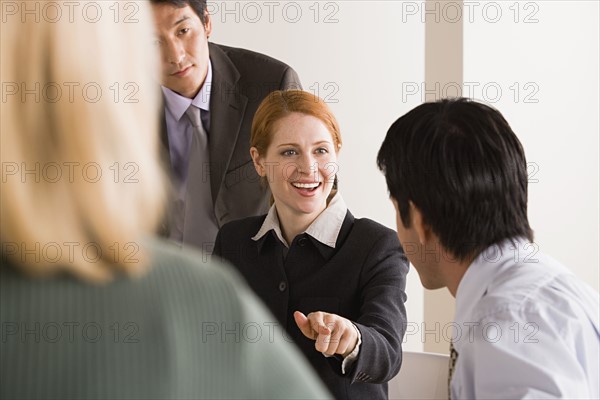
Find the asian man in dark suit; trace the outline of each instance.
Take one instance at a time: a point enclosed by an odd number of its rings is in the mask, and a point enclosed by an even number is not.
[[[291,67],[268,56],[243,49],[228,47],[208,42],[212,27],[205,0],[151,0],[157,33],[156,43],[160,47],[162,58],[162,89],[165,102],[162,135],[166,168],[171,170],[174,192],[168,220],[163,227],[163,233],[184,246],[191,245],[211,254],[217,230],[228,221],[265,213],[269,208],[270,189],[261,184],[250,157],[249,140],[252,119],[259,104],[273,90],[301,87],[297,74]]]

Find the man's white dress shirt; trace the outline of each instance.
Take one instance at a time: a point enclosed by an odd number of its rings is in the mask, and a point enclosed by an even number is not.
[[[460,282],[456,296],[456,313],[453,342],[458,355],[451,383],[451,399],[583,398],[599,400],[600,360],[599,296],[597,292],[576,278],[570,271],[555,260],[539,252],[539,247],[520,238],[488,248],[473,261]]]

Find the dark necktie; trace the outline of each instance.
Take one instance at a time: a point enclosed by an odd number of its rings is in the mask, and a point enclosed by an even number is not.
[[[185,183],[187,179],[190,156],[190,149],[193,143],[193,136],[197,134],[199,125],[198,121],[201,120],[202,128],[200,135],[204,140],[207,140],[207,132],[210,121],[208,111],[202,110],[192,105],[185,111],[185,113],[192,126],[193,130],[185,129],[183,133],[184,135],[183,140],[173,143],[174,148],[172,152],[172,163],[174,172],[179,184]]]
[[[191,145],[192,133],[190,129],[185,129],[183,132],[183,136],[180,141],[174,141],[170,144],[171,148],[171,158],[174,174],[176,181],[176,186],[181,194],[182,193],[181,189],[186,180],[189,156],[189,150]]]
[[[185,112],[191,123],[193,128],[193,132],[192,143],[189,150],[189,161],[193,158],[194,155],[191,150],[195,151],[206,152],[208,147],[208,139],[207,134],[202,121],[201,109],[193,105],[189,105],[191,106]],[[194,143],[194,139],[196,139],[198,143]]]
[[[451,382],[455,366],[457,360],[458,354],[454,348],[452,341],[450,344],[450,353],[448,375],[448,399],[451,399]]]
[[[218,229],[212,199],[209,169],[210,157],[208,145],[208,136],[202,122],[200,109],[191,104],[186,113],[193,127],[193,132],[189,154],[185,195],[185,205],[183,231],[183,242],[192,244],[206,251],[210,248],[216,236]]]

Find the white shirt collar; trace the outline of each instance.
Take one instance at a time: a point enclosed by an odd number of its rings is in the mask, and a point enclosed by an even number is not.
[[[311,224],[304,233],[309,235],[321,243],[329,247],[334,248],[347,212],[347,207],[341,195],[338,192],[331,200],[327,207]],[[289,249],[289,245],[283,237],[275,204],[273,204],[270,209],[261,227],[255,236],[251,237],[256,242],[270,231],[273,230],[278,238]]]
[[[517,264],[522,263],[528,254],[517,249],[523,249],[525,245],[530,242],[525,238],[521,237],[508,239],[487,248],[478,255],[469,266],[462,278],[457,289],[456,296],[456,310],[455,321],[459,326],[463,327],[468,325],[475,309],[488,290],[496,281],[498,276],[503,273],[507,269],[513,267]],[[460,341],[454,345],[458,351],[462,341]]]

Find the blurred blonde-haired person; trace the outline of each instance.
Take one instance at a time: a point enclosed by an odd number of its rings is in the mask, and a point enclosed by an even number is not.
[[[2,156],[0,306],[2,334],[0,366],[0,398],[14,398],[141,398],[326,398],[328,394],[256,298],[230,269],[206,261],[200,253],[183,252],[151,237],[163,215],[165,178],[158,160],[158,124],[159,96],[153,74],[157,61],[152,45],[151,15],[145,3],[133,3],[135,14],[116,11],[117,3],[99,2],[81,3],[69,12],[62,3],[4,3],[1,42],[2,117],[1,124]]]

